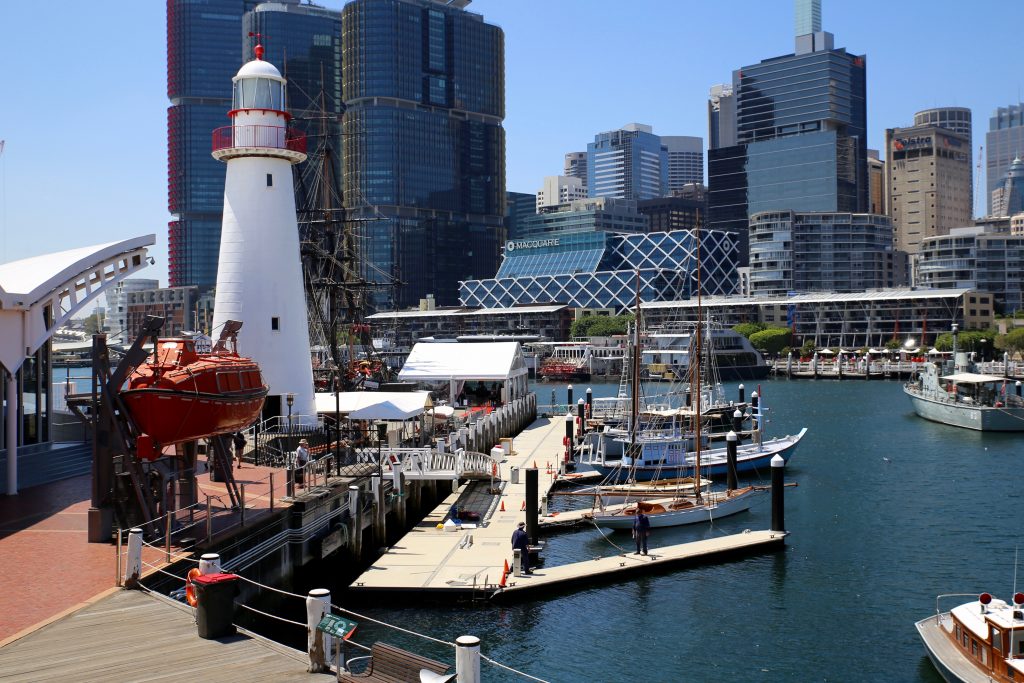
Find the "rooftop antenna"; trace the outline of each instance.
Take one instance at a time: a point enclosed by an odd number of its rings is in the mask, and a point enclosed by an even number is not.
[[[249,32],[248,35],[250,38],[254,37],[257,39],[256,44],[254,48],[254,55],[257,60],[262,60],[264,52],[264,49],[261,43],[261,38],[269,38],[269,36],[265,36],[258,32]]]

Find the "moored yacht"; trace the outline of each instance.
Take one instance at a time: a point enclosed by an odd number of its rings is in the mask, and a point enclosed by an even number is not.
[[[936,614],[916,622],[916,627],[934,666],[948,683],[985,683],[1019,681],[1024,680],[1024,593],[1015,592],[1012,605],[983,592],[976,600],[959,605],[946,612],[939,612],[939,599],[960,596],[965,594],[941,595],[936,598]]]

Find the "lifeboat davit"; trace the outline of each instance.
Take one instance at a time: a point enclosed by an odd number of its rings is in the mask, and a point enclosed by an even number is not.
[[[154,354],[132,372],[120,396],[140,432],[136,446],[139,457],[151,460],[159,457],[164,447],[201,438],[238,431],[251,425],[260,415],[268,389],[262,378],[258,364],[250,358],[239,356],[235,347],[228,351],[223,337],[214,348],[197,349],[197,340],[189,338],[157,338]]]

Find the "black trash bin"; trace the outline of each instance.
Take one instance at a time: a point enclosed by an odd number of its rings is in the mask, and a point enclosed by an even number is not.
[[[234,613],[234,599],[238,593],[237,575],[225,573],[217,573],[196,577],[193,582],[196,589],[198,635],[205,639],[214,639],[234,634],[235,628],[232,622]]]

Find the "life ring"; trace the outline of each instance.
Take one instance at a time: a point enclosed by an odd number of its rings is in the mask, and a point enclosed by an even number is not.
[[[185,595],[186,601],[190,606],[195,607],[197,606],[198,602],[195,586],[193,580],[201,575],[199,568],[191,568],[187,575],[185,590]]]

